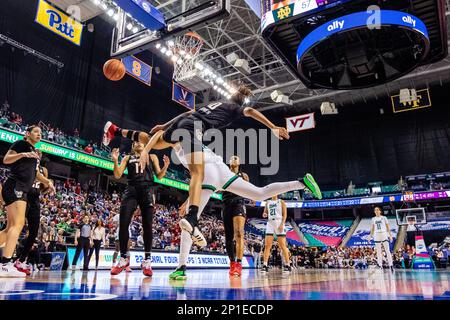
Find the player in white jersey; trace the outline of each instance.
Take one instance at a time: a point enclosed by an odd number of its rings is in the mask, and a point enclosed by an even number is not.
[[[285,265],[283,267],[283,272],[291,272],[291,267],[289,263],[290,259],[290,254],[286,242],[286,235],[285,224],[287,216],[287,208],[285,202],[275,195],[271,199],[267,201],[263,215],[263,218],[269,218],[266,226],[265,241],[263,259],[263,265],[261,271],[266,272],[268,271],[268,262],[273,243],[274,235],[277,235],[277,240],[283,256]]]
[[[377,263],[379,268],[382,269],[382,264],[383,260],[382,253],[382,247],[384,248],[390,270],[394,272],[392,255],[390,249],[390,244],[393,240],[388,220],[385,216],[382,216],[382,211],[380,207],[375,207],[374,210],[375,215],[372,219],[370,238],[374,240],[377,257]]]
[[[311,174],[307,174],[303,177],[293,181],[273,183],[263,187],[258,187],[246,181],[231,171],[229,167],[222,161],[224,160],[207,147],[203,146],[204,179],[203,179],[199,210],[195,219],[197,222],[212,194],[216,191],[228,191],[248,199],[256,201],[261,201],[276,195],[295,190],[302,190],[307,188],[321,200],[322,195],[319,187]],[[181,233],[179,267],[170,275],[170,279],[186,279],[185,272],[190,250],[193,242],[201,246],[206,246],[206,241],[195,222],[189,220],[189,217],[185,217],[180,220]],[[105,127],[105,131],[114,128],[114,135],[146,143],[150,140],[150,135],[144,132],[140,132],[122,129],[110,123]],[[189,162],[180,143],[171,143],[159,141],[153,148],[158,149],[172,148],[182,164],[187,168]],[[186,201],[184,207],[189,208],[189,203]]]

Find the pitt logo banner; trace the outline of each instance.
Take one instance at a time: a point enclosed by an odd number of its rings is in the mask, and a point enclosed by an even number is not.
[[[432,106],[431,99],[429,91],[429,89],[425,89],[421,90],[417,90],[417,99],[410,102],[402,103],[400,101],[400,95],[396,95],[391,97],[393,109],[393,112],[396,113],[408,111],[425,108],[430,107]]]
[[[83,24],[82,24],[66,14],[52,6],[44,0],[39,0],[38,8],[35,21],[50,30],[62,37],[79,46],[81,42],[83,28]]]

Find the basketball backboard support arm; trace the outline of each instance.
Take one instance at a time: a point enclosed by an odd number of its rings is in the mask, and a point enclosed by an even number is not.
[[[148,49],[155,42],[161,39],[177,35],[199,26],[216,22],[226,17],[230,14],[231,7],[230,0],[213,0],[196,8],[191,9],[181,14],[171,18],[166,21],[167,25],[165,29],[157,31],[145,29],[126,37],[127,14],[122,10],[119,11],[119,18],[114,29],[113,28],[111,51],[111,57],[116,58],[122,58]]]

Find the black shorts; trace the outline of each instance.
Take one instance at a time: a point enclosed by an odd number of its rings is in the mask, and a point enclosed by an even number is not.
[[[168,128],[165,131],[163,135],[163,140],[169,143],[175,143],[180,142],[185,153],[185,154],[189,154],[193,152],[201,152],[203,144],[202,140],[203,134],[203,129],[201,120],[195,118],[191,116],[189,116],[174,123]]]
[[[237,216],[241,216],[245,218],[246,218],[246,209],[245,204],[241,201],[235,201],[231,202],[228,202],[224,203],[223,211],[222,213],[224,218],[227,217],[231,217],[233,218]]]
[[[9,179],[3,184],[2,191],[2,196],[5,203],[5,206],[8,206],[17,201],[23,201],[27,202],[28,200],[28,190],[22,186],[21,185],[20,183],[14,180],[10,179]]]
[[[154,202],[153,193],[149,185],[147,184],[145,185],[135,185],[137,186],[128,185],[123,196],[121,205],[122,209],[127,210],[136,210],[138,205],[141,209],[154,206]]]

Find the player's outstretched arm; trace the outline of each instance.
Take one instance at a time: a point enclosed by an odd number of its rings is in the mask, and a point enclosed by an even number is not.
[[[155,172],[158,179],[162,179],[166,174],[168,168],[170,164],[170,159],[165,155],[164,154],[163,159],[164,165],[162,169],[160,166],[160,165],[158,157],[154,154],[150,154],[150,155]]]
[[[243,114],[247,117],[248,117],[252,118],[261,123],[270,129],[271,129],[274,134],[277,138],[281,140],[290,138],[286,128],[282,127],[275,126],[271,121],[260,112],[250,107],[246,107],[244,110]]]
[[[129,156],[125,156],[120,165],[118,163],[119,154],[119,150],[120,149],[117,148],[113,149],[111,155],[114,165],[114,176],[116,179],[120,179],[122,177],[129,159]]]

